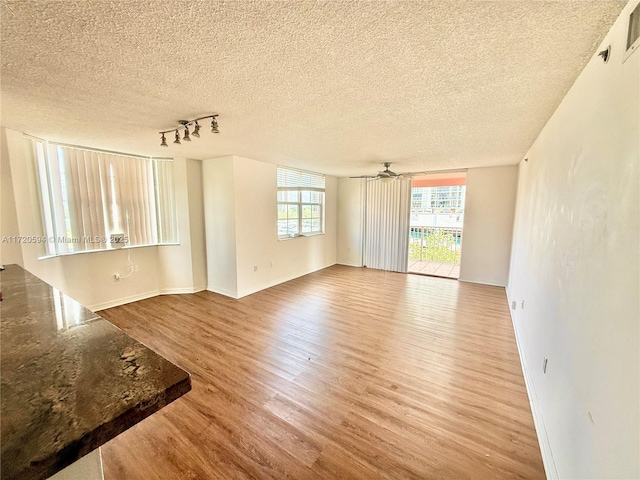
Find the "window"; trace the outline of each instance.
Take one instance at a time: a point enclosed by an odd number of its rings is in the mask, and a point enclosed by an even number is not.
[[[119,154],[34,140],[33,144],[42,198],[42,217],[47,240],[47,254],[54,255],[114,248],[111,242],[111,234],[124,234],[127,246],[133,246],[177,243],[178,239],[173,183],[173,161],[169,159],[156,159]]]
[[[311,235],[324,233],[324,213],[325,179],[324,175],[281,167],[277,168],[277,182],[278,238],[289,238],[304,235]]]
[[[626,49],[623,58],[623,63],[627,61],[632,54],[640,49],[640,1],[634,8],[629,17],[627,34]]]
[[[640,37],[640,2],[638,4],[630,15],[629,19],[627,40],[626,49],[629,50],[637,47],[636,43]]]

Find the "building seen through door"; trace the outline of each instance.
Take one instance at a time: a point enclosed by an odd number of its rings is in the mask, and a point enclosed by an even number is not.
[[[459,274],[466,187],[466,174],[462,173],[436,174],[413,179],[412,190],[408,269],[409,273],[417,273],[458,279]]]

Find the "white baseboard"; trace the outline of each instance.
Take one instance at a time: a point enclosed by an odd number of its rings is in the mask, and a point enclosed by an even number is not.
[[[197,290],[192,287],[183,287],[179,288],[174,288],[160,289],[159,293],[160,295],[175,294],[189,294],[196,293]]]
[[[360,264],[345,262],[336,262],[336,264],[341,265],[347,266],[354,267],[362,268],[363,266],[364,265]]]
[[[221,288],[211,285],[207,285],[206,290],[215,293],[236,299],[238,298],[237,293],[232,291]]]
[[[504,288],[507,286],[504,284],[495,283],[483,281],[471,280],[460,278],[458,278],[458,281],[469,283],[484,285],[500,287]]]
[[[513,311],[509,309],[522,368],[526,387],[538,440],[544,467],[546,474],[548,480],[559,480],[559,476],[548,437],[542,413],[538,402],[534,383],[528,368],[522,340],[516,325],[516,320],[513,315]]]
[[[160,295],[175,294],[192,294],[201,291],[206,290],[226,296],[231,298],[238,299],[260,291],[303,276],[329,267],[336,264],[332,263],[310,271],[281,278],[244,291],[240,293],[228,290],[211,285],[207,285],[206,288],[194,287],[189,287],[162,289],[135,295],[115,300],[94,305],[88,308],[94,312],[149,298]]]
[[[329,267],[335,265],[335,262],[327,265],[302,273],[291,275],[292,276],[282,277],[273,281],[267,282],[258,286],[239,292],[237,297],[238,299],[258,292],[295,279],[309,274]]]
[[[87,307],[91,311],[95,312],[129,303],[142,300],[156,296],[160,294],[160,290],[151,291],[122,298],[110,301],[97,304]]]
[[[204,287],[184,287],[180,288],[161,289],[118,299],[98,304],[88,307],[91,311],[95,312],[106,309],[154,297],[159,295],[178,294],[192,294],[207,289]]]

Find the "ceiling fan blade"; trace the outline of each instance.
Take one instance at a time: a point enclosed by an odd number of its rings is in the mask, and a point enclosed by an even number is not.
[[[376,180],[390,178],[411,178],[415,176],[427,175],[431,174],[454,173],[466,172],[468,168],[457,169],[443,170],[421,171],[398,173],[392,171],[388,168],[392,165],[389,161],[382,164],[385,166],[385,170],[379,171],[377,175],[371,175],[353,176],[348,178],[364,178],[372,180]]]

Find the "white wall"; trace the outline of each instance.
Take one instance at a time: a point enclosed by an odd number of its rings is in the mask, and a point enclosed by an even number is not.
[[[640,55],[637,51],[622,64],[628,14],[636,4],[635,0],[626,7],[596,53],[611,43],[612,56],[606,65],[595,53],[527,154],[528,162],[521,162],[508,297],[518,304],[512,315],[546,468],[550,478],[640,479],[639,385],[640,261],[639,255]],[[548,357],[547,374],[542,373],[543,357]]]
[[[477,168],[469,169],[466,176],[466,197],[459,280],[494,285],[505,286],[508,280],[515,204],[518,172],[517,166],[507,166],[505,167]]]
[[[191,259],[193,278],[193,287],[194,291],[206,290],[207,281],[206,242],[202,172],[202,161],[187,159],[187,184],[189,217],[191,248]]]
[[[362,179],[338,178],[338,187],[337,236],[337,263],[345,265],[360,267],[363,265],[364,199],[364,182],[367,181]]]
[[[517,166],[479,168],[469,169],[466,176],[467,180],[460,280],[493,285],[505,286],[508,280],[518,171]],[[365,201],[363,192],[366,187],[359,179],[339,178],[338,183],[338,230],[337,261],[342,264],[354,266],[362,266],[364,219]]]
[[[40,258],[45,254],[44,245],[24,243],[20,245],[24,268],[75,299],[92,310],[97,310],[157,295],[161,292],[182,291],[194,291],[192,269],[182,264],[191,262],[191,252],[182,246],[148,247],[85,253],[45,258]],[[40,216],[40,196],[29,141],[19,132],[3,129],[2,164],[9,163],[14,197],[14,202],[19,234],[23,236],[43,236],[43,231]],[[185,169],[185,159],[177,160],[175,177],[176,199],[179,210],[179,227],[182,240],[189,240],[188,218],[190,211],[184,209],[186,204]],[[127,254],[140,270],[126,279],[115,280],[114,273],[126,274],[128,265]],[[2,218],[11,214],[10,202],[2,201]],[[161,247],[164,253],[159,253]]]
[[[19,230],[14,195],[6,134],[4,128],[0,133],[0,146],[1,150],[0,159],[0,265],[9,264],[14,264],[23,265],[22,252],[19,244],[7,241],[1,237],[14,237],[19,234]]]
[[[201,161],[182,158],[174,158],[174,181],[176,208],[178,216],[179,245],[158,246],[159,267],[161,272],[161,286],[160,293],[164,294],[175,293],[191,293],[206,289],[206,264],[205,241],[201,169]]]
[[[236,250],[236,233],[234,183],[234,157],[228,156],[204,161],[202,167],[202,176],[204,207],[206,248],[207,270],[208,278],[207,289],[228,296],[237,297]]]
[[[238,298],[326,267],[336,263],[337,178],[326,176],[325,214],[325,234],[279,241],[277,237],[277,204],[276,165],[261,162],[241,157],[225,157],[205,161],[203,167],[207,248],[209,279],[208,289],[231,297]]]
[[[158,246],[158,265],[160,276],[161,293],[174,293],[183,289],[185,285],[193,285],[193,274],[191,258],[191,234],[189,216],[189,202],[187,188],[187,160],[183,158],[175,158],[173,166],[175,201],[176,210],[179,218],[178,231],[179,245]],[[184,290],[192,292],[192,288]]]
[[[238,296],[241,297],[332,265],[336,263],[337,179],[329,176],[325,177],[325,234],[282,240],[277,239],[277,202],[276,165],[257,161],[241,157],[235,157],[235,195]]]

